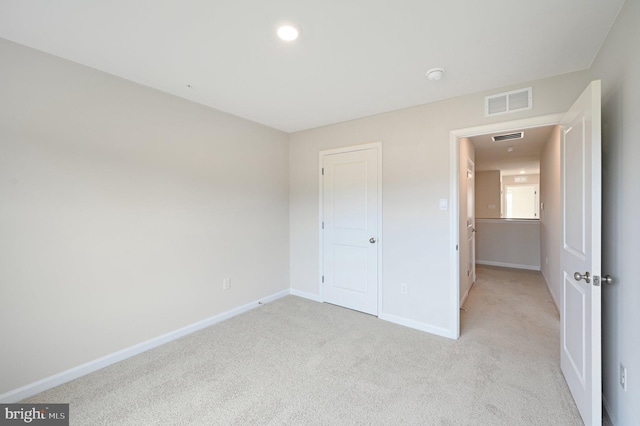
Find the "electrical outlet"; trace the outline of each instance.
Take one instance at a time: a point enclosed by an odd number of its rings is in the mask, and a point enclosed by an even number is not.
[[[222,289],[224,290],[228,290],[230,287],[230,278],[226,278],[223,280],[223,284]]]
[[[401,294],[407,294],[408,292],[408,285],[405,283],[401,283]]]
[[[627,369],[621,363],[620,366],[620,384],[623,390],[626,391],[627,389]]]

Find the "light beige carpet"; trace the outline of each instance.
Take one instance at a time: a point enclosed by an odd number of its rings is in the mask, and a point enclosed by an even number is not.
[[[226,425],[333,424],[420,425],[578,425],[582,423],[559,368],[559,318],[539,273],[479,267],[478,278],[462,312],[462,338],[455,341],[392,324],[357,312],[290,296],[30,398],[27,402],[69,402],[72,425]]]

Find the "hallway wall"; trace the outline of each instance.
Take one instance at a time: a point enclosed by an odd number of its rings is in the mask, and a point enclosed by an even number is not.
[[[541,270],[556,306],[559,311],[562,301],[562,276],[560,260],[562,241],[561,168],[560,158],[561,152],[561,141],[562,131],[560,126],[555,126],[543,149],[540,162],[540,202],[542,206],[540,210]]]

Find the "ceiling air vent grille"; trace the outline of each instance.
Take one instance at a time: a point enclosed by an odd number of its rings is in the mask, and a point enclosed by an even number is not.
[[[485,116],[490,116],[532,109],[532,87],[528,88],[502,93],[485,97]]]
[[[524,132],[520,131],[522,132],[518,132],[507,134],[493,136],[492,139],[495,142],[507,140],[518,139],[522,139],[524,135]]]

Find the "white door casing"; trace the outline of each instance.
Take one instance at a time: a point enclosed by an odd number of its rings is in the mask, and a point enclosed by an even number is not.
[[[460,316],[461,288],[460,284],[462,279],[461,275],[461,251],[458,246],[464,241],[464,230],[460,222],[460,211],[459,198],[461,194],[460,157],[460,139],[500,132],[513,132],[532,128],[559,124],[563,115],[559,114],[547,115],[505,122],[501,122],[469,128],[450,130],[450,194],[451,200],[450,219],[450,261],[451,265],[450,274],[450,297],[453,302],[450,307],[450,321],[451,327],[448,336],[457,340],[460,336]]]
[[[563,226],[561,261],[563,275],[561,315],[561,368],[585,425],[600,425],[602,420],[601,331],[601,150],[600,81],[594,81],[587,88],[563,118],[562,165],[562,196]],[[576,280],[575,273],[590,277]]]
[[[380,144],[369,144],[361,146],[322,152],[321,157],[322,174],[321,179],[321,206],[322,296],[323,301],[374,315],[379,314],[379,286],[380,282],[379,265],[379,257],[381,253],[380,217],[381,185]]]
[[[467,258],[468,262],[467,267],[467,290],[468,292],[476,279],[475,256],[475,235],[476,231],[475,226],[475,165],[471,159],[467,159],[467,218],[466,222],[467,226],[467,240],[468,254]]]

